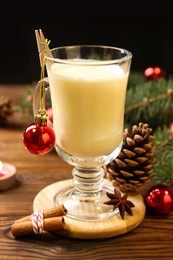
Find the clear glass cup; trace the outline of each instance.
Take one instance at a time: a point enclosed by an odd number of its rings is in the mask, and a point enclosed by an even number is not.
[[[104,166],[109,163],[117,157],[122,147],[123,132],[124,124],[124,112],[127,86],[132,57],[131,52],[125,49],[108,46],[94,45],[78,45],[74,46],[65,46],[51,49],[52,57],[45,56],[45,60],[47,76],[43,79],[45,86],[49,85],[53,114],[53,126],[56,137],[55,149],[60,157],[69,164],[74,166],[72,173],[73,184],[54,195],[54,205],[63,204],[67,209],[69,217],[82,220],[95,220],[108,217],[117,213],[111,207],[103,203],[108,200],[106,192],[113,192],[113,186],[105,184],[104,171]]]

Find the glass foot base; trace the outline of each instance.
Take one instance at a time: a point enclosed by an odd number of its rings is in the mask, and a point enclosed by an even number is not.
[[[85,197],[81,195],[79,196],[75,195],[73,186],[71,186],[56,193],[53,199],[54,203],[54,205],[58,205],[63,204],[67,210],[68,211],[67,216],[75,219],[88,221],[89,220],[97,220],[107,218],[114,215],[118,213],[118,210],[113,210],[113,206],[111,205],[105,205],[104,202],[109,200],[108,195],[107,197],[106,192],[110,192],[113,193],[113,188],[109,186],[104,185],[101,192],[97,194],[92,193],[92,197]]]

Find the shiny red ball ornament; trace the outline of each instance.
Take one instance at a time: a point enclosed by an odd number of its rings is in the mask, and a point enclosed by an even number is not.
[[[173,210],[173,192],[172,188],[166,185],[162,184],[157,184],[152,187],[151,187],[147,193],[146,198],[146,205],[154,212],[158,214],[166,215],[170,214]]]
[[[165,78],[165,71],[159,67],[149,67],[145,69],[144,74],[147,79],[152,80],[156,80],[160,78]]]
[[[43,125],[43,126],[36,123],[32,123],[26,128],[23,134],[23,139],[24,145],[26,150],[34,154],[41,155],[45,154],[52,150],[54,146],[55,142],[55,134],[53,129],[48,125]]]

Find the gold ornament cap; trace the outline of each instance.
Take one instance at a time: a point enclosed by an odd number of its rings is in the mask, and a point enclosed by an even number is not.
[[[46,126],[47,124],[48,117],[47,113],[45,109],[40,109],[36,115],[35,116],[35,123],[40,126]]]

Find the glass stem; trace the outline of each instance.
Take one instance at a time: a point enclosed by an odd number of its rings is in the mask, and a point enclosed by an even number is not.
[[[77,197],[82,198],[93,198],[93,199],[101,195],[102,189],[104,182],[104,171],[102,167],[92,168],[87,168],[75,167],[72,172],[75,192],[74,192]]]

